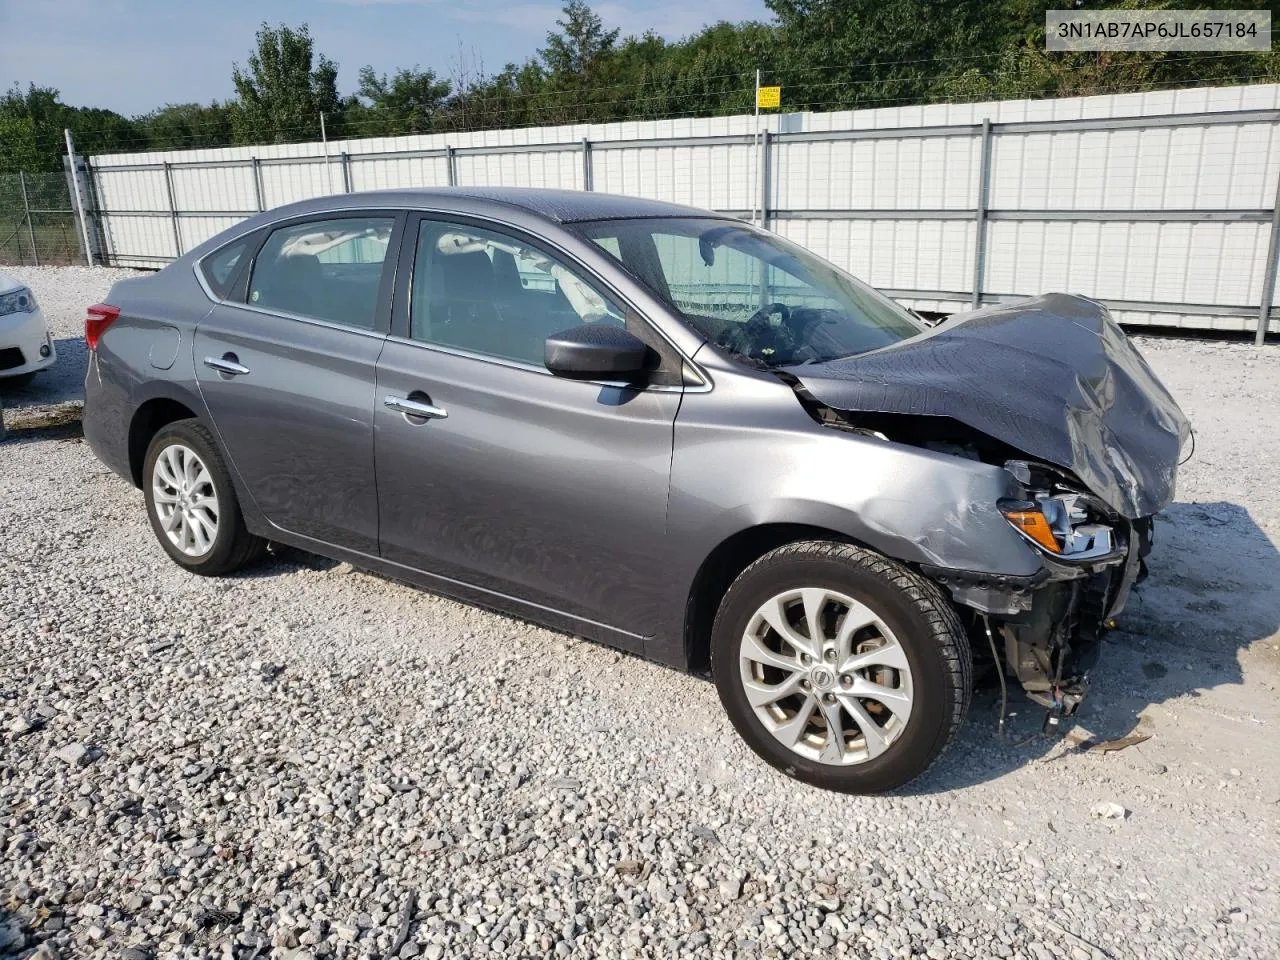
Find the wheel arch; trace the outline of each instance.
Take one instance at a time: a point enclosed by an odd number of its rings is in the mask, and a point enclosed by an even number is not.
[[[729,587],[745,569],[758,559],[771,551],[787,544],[811,540],[818,540],[847,543],[874,549],[848,535],[824,526],[803,523],[771,522],[742,529],[728,536],[713,548],[703,561],[694,577],[687,598],[684,621],[685,667],[690,670],[704,670],[710,662],[711,634],[715,616]]]
[[[130,477],[135,486],[141,488],[143,482],[142,473],[147,450],[156,433],[169,424],[184,419],[199,419],[198,413],[188,401],[180,400],[168,395],[151,397],[139,405],[130,420],[127,442]]]

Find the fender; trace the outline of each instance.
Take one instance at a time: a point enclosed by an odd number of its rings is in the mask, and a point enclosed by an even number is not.
[[[755,528],[778,523],[826,531],[907,564],[1025,578],[1042,569],[1040,558],[995,508],[998,499],[1018,494],[1017,480],[1003,467],[819,425],[804,411],[790,387],[774,378],[747,374],[717,376],[717,403],[703,405],[699,395],[686,395],[676,422],[668,516],[670,587],[659,646],[683,645],[684,615],[703,563],[725,542]],[[753,430],[725,430],[725,409],[757,425]]]

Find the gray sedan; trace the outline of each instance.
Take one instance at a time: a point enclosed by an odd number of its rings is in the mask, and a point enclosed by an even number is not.
[[[1187,421],[1100,303],[1060,294],[984,309],[931,328],[884,296],[779,236],[704,210],[592,193],[462,188],[355,194],[312,200],[264,213],[227,230],[150,277],[118,281],[105,303],[88,308],[85,434],[100,459],[143,490],[150,524],[167,555],[194,574],[225,575],[260,557],[269,541],[312,551],[685,669],[710,668],[730,721],[755,752],[789,776],[834,790],[875,793],[917,778],[955,738],[970,701],[975,663],[1019,684],[1057,720],[1080,702],[1098,640],[1144,571],[1154,514],[1170,500]]]

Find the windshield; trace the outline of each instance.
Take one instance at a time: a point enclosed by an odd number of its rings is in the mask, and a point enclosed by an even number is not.
[[[874,350],[917,335],[924,329],[907,311],[884,296],[792,243],[748,224],[717,219],[665,218],[584,222],[573,227],[605,249],[670,306],[695,330],[737,358],[768,368],[829,360]]]

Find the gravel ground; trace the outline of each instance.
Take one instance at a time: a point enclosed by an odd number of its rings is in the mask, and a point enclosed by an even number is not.
[[[98,464],[74,430],[16,433],[0,450],[0,955],[28,957],[718,956],[1274,958],[1280,951],[1280,554],[1280,349],[1145,339],[1141,346],[1197,425],[1198,447],[1175,503],[1158,523],[1155,569],[1110,640],[1078,724],[1101,738],[1143,729],[1152,739],[1112,754],[1026,737],[1038,728],[1039,712],[1018,701],[1007,744],[994,739],[995,694],[981,690],[961,739],[925,779],[893,797],[849,798],[808,789],[764,767],[736,739],[708,682],[291,550],[222,582],[187,576],[167,559],[145,525],[141,495]],[[85,305],[103,297],[110,274],[25,270],[60,336],[72,336]]]

